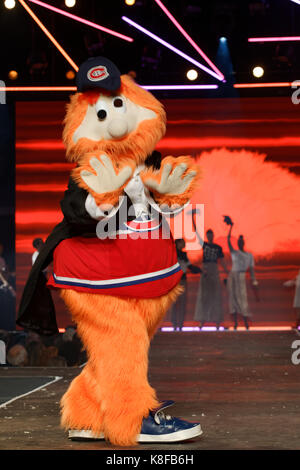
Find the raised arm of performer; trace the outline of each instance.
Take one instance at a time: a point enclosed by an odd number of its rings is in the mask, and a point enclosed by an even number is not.
[[[235,250],[234,249],[231,242],[231,234],[233,226],[233,222],[231,222],[228,235],[227,238],[228,246],[231,253]]]
[[[195,230],[196,235],[200,245],[203,246],[204,241],[197,230],[195,219],[195,215],[198,211],[198,213],[200,212],[196,209],[192,209],[191,213],[192,215],[192,223]]]

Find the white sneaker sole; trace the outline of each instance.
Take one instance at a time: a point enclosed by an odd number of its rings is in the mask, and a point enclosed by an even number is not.
[[[161,435],[157,435],[139,434],[137,441],[141,443],[155,443],[178,442],[188,440],[193,438],[198,437],[203,434],[200,424],[190,429],[175,432],[173,433]],[[103,433],[96,434],[91,430],[69,430],[68,434],[68,438],[72,440],[104,440],[105,438]]]
[[[102,433],[96,434],[91,430],[69,430],[68,433],[68,438],[72,440],[101,440],[105,439],[104,434]]]
[[[188,440],[199,436],[203,434],[200,424],[192,428],[167,434],[160,435],[156,435],[140,434],[137,440],[141,443],[152,443],[156,442],[157,443],[178,442]]]

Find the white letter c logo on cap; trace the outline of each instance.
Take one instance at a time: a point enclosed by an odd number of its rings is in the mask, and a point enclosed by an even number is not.
[[[91,81],[100,81],[108,77],[109,75],[109,74],[105,66],[96,66],[92,68],[87,72],[87,78]]]

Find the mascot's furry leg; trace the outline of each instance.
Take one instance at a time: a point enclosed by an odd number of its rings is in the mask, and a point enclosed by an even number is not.
[[[159,406],[155,391],[149,384],[147,379],[148,365],[148,352],[150,340],[170,305],[182,291],[182,287],[178,285],[166,295],[152,299],[138,299],[81,293],[71,290],[62,290],[62,297],[71,312],[88,355],[88,362],[79,376],[74,379],[62,400],[62,424],[65,428],[80,429],[89,429],[96,433],[103,432],[105,437],[114,445],[134,445],[141,426],[143,417],[147,417],[150,410]]]

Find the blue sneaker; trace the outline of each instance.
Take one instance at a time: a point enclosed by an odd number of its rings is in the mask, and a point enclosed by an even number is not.
[[[158,442],[162,443],[169,442],[178,442],[188,440],[200,436],[203,432],[199,423],[193,423],[176,418],[166,414],[162,411],[173,405],[174,401],[165,401],[158,409],[151,411],[148,417],[143,419],[142,428],[137,440],[141,443],[149,443]]]
[[[165,401],[158,409],[151,411],[148,417],[143,419],[141,431],[138,437],[137,441],[141,443],[149,443],[158,442],[162,443],[167,442],[178,442],[194,438],[201,435],[203,432],[199,423],[193,423],[169,416],[163,410],[173,405],[174,401]],[[81,430],[71,429],[68,433],[68,438],[75,441],[82,440],[101,440],[105,439],[104,434],[101,432],[97,434],[90,430]]]

